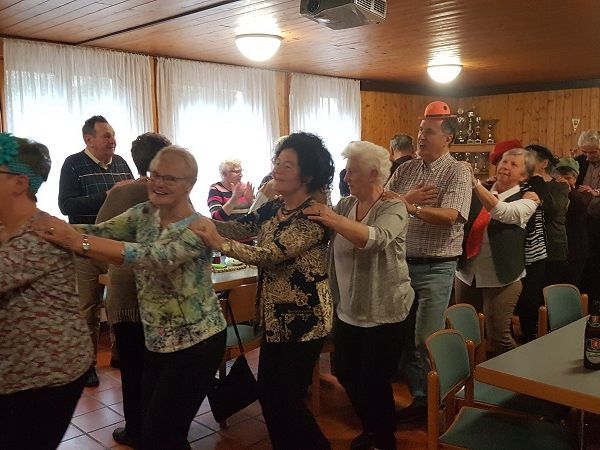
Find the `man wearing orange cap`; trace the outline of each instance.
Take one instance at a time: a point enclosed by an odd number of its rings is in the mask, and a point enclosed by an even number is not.
[[[470,174],[467,168],[452,157],[449,150],[459,127],[446,102],[437,101],[428,104],[419,128],[418,149],[421,158],[406,162],[399,167],[389,181],[386,187],[404,201],[410,216],[406,240],[407,258],[411,281],[416,297],[410,317],[415,321],[414,338],[416,349],[404,352],[402,368],[414,399],[413,403],[399,414],[399,420],[407,422],[426,416],[426,374],[429,369],[424,344],[428,336],[444,327],[444,312],[450,300],[457,261],[462,252],[463,227],[468,217],[472,192]]]

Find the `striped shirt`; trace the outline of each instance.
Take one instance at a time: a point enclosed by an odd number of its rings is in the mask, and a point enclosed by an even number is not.
[[[458,219],[450,226],[427,223],[416,217],[410,217],[406,241],[406,257],[454,257],[462,254],[463,227],[468,217],[472,193],[471,178],[468,169],[453,158],[451,154],[447,153],[431,163],[427,163],[420,159],[408,161],[399,166],[386,185],[386,189],[404,195],[418,184],[433,185],[439,189],[438,196],[432,206],[442,208],[449,208],[458,211]]]
[[[238,204],[234,208],[231,214],[226,214],[223,209],[223,205],[227,203],[232,196],[232,192],[224,186],[220,181],[210,186],[208,196],[207,203],[212,218],[216,220],[225,221],[234,220],[245,215],[249,212],[249,208],[251,204],[245,197],[241,197]]]
[[[61,212],[69,217],[69,223],[80,224],[95,224],[96,216],[106,197],[106,192],[116,183],[123,180],[134,178],[129,166],[123,158],[114,154],[112,160],[105,169],[91,159],[84,150],[66,158],[61,170],[58,201]]]
[[[529,265],[547,258],[547,251],[544,214],[542,207],[536,209],[533,215],[529,220],[526,227],[527,233],[525,243],[525,264]],[[537,193],[541,197],[540,193],[533,189],[529,183],[523,183],[522,192],[532,191]]]

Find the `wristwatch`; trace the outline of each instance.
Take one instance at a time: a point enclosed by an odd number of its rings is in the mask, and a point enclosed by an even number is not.
[[[88,237],[86,234],[82,234],[82,250],[84,254],[88,252],[91,248],[90,241],[89,243]]]
[[[412,205],[415,206],[415,210],[414,214],[408,214],[412,217],[419,217],[419,215],[422,209],[422,207],[418,205],[414,204]]]

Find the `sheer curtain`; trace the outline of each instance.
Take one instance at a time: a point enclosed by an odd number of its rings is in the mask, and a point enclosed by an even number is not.
[[[335,162],[336,170],[332,192],[332,201],[334,205],[339,199],[339,191],[338,187],[339,173],[345,166],[341,153],[348,143],[361,138],[361,115],[360,82],[356,80],[343,79],[300,74],[292,74],[290,92],[290,126],[292,132],[303,131],[315,133],[322,137]]]
[[[220,180],[218,166],[224,159],[240,159],[244,170],[242,181],[250,181],[256,188],[260,180],[271,171],[271,151],[275,141],[279,136],[279,124],[276,91],[276,73],[270,71],[181,60],[158,58],[157,79],[160,131],[174,142],[187,148],[196,156],[199,168],[198,181],[192,193],[192,199],[196,209],[206,214],[208,210],[206,203],[209,187],[213,183]]]
[[[81,132],[84,121],[93,115],[102,114],[114,128],[117,141],[117,153],[125,158],[135,175],[136,171],[130,156],[130,143],[141,133],[152,130],[150,61],[149,57],[104,50],[45,44],[16,40],[4,40],[4,56],[7,130],[17,136],[33,139],[45,144],[49,148],[52,161],[52,167],[48,181],[43,184],[38,194],[38,204],[41,209],[60,216],[57,202],[60,171],[65,158],[69,155],[81,151],[85,146]]]

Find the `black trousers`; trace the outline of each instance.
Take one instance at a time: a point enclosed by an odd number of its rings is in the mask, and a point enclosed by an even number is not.
[[[547,261],[546,263],[545,276],[544,280],[543,287],[555,284],[565,283],[566,270],[568,264],[566,260],[564,261],[552,260],[554,261]]]
[[[139,442],[141,436],[142,422],[142,380],[145,348],[143,328],[142,324],[138,322],[120,322],[113,325],[117,350],[119,355],[122,386],[124,415],[126,423],[126,431],[128,435]]]
[[[191,347],[171,353],[160,353],[145,351],[142,397],[143,413],[142,450],[170,450],[189,449],[187,438],[190,425],[207,393],[223,357],[226,338],[225,330]]]
[[[396,373],[402,350],[405,322],[385,324],[374,327],[364,328],[351,325],[337,319],[334,329],[334,339],[336,376],[346,391],[365,433],[374,433],[374,447],[387,450],[397,448],[394,436],[395,426],[395,405],[390,378]]]
[[[538,310],[544,303],[542,290],[545,284],[546,274],[546,260],[538,261],[526,266],[526,277],[521,280],[523,287],[522,291],[517,303],[516,310],[519,317],[524,342],[528,342],[536,338],[537,334]]]
[[[323,434],[305,402],[305,398],[308,387],[311,383],[313,369],[322,349],[324,338],[306,342],[262,343],[260,351],[258,376],[259,394],[259,400],[274,450],[323,450],[332,448]]]
[[[39,450],[53,450],[57,448],[68,427],[74,411],[82,392],[86,378],[87,373],[66,385],[27,390],[5,395],[0,395],[0,450],[20,450],[24,449]]]

